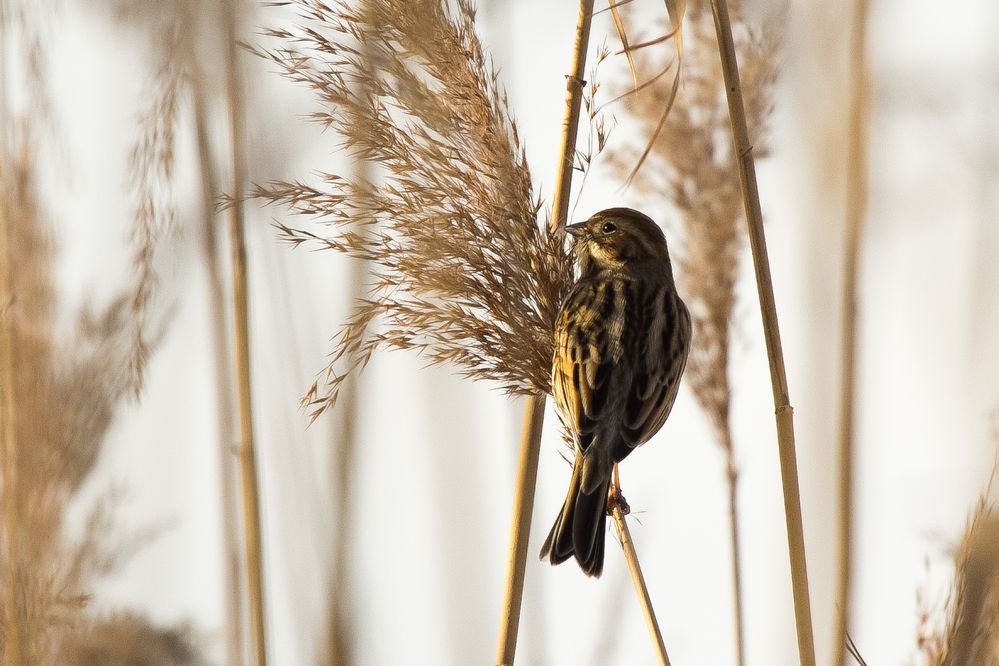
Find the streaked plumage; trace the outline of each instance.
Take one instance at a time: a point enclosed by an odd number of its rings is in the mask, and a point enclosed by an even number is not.
[[[574,238],[574,253],[581,273],[563,304],[556,322],[552,385],[556,410],[574,440],[576,457],[565,503],[542,549],[541,557],[556,565],[574,556],[585,574],[599,577],[603,564],[607,498],[613,466],[662,428],[675,399],[690,345],[691,327],[689,311],[676,293],[666,241],[661,229],[647,216],[629,208],[611,208],[566,229]]]

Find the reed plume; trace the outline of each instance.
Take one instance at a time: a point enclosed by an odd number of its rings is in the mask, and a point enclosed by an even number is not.
[[[335,338],[330,362],[303,398],[313,420],[335,403],[342,381],[353,370],[363,366],[378,348],[414,349],[434,364],[451,364],[467,377],[494,381],[509,393],[526,395],[548,391],[553,319],[572,271],[560,236],[538,223],[540,201],[535,200],[524,151],[505,94],[475,32],[472,3],[462,0],[453,8],[438,0],[375,0],[362,9],[345,2],[315,3],[302,0],[289,3],[298,15],[294,27],[265,29],[267,44],[247,47],[280,66],[284,77],[313,89],[320,106],[310,119],[337,134],[345,151],[374,165],[371,181],[322,172],[316,182],[276,182],[257,185],[249,195],[286,208],[319,224],[316,231],[278,223],[279,235],[289,243],[336,251],[371,262],[373,279],[369,297],[357,301],[355,312]]]

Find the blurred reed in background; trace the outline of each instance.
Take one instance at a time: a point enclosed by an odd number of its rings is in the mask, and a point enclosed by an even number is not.
[[[29,54],[27,76],[33,92],[17,111],[12,110],[6,94],[0,96],[0,232],[3,279],[0,294],[0,327],[3,349],[0,384],[3,400],[3,537],[1,553],[3,576],[0,600],[3,610],[0,650],[5,664],[81,663],[119,663],[158,653],[157,664],[198,664],[199,641],[188,627],[165,630],[153,626],[142,614],[127,613],[128,621],[108,618],[88,608],[100,580],[119,571],[124,561],[155,536],[152,527],[126,534],[116,528],[115,513],[124,493],[110,487],[89,503],[82,525],[69,524],[69,509],[80,497],[98,462],[115,413],[129,395],[131,342],[128,294],[122,292],[105,307],[90,306],[77,313],[65,313],[53,282],[58,232],[38,194],[39,146],[53,138],[45,133],[47,118],[44,40],[37,39],[40,22],[51,19],[43,12],[34,12],[24,5],[0,7],[0,28],[5,48],[9,39]],[[151,315],[143,354],[138,362],[144,366],[164,331],[163,317]],[[0,82],[6,91],[12,66],[4,59]],[[75,323],[66,329],[66,316]],[[109,628],[115,640],[107,640]]]

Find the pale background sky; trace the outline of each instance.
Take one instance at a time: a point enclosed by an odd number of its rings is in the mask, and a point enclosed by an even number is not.
[[[949,574],[948,552],[988,474],[994,450],[991,415],[999,405],[999,159],[999,47],[994,46],[999,10],[990,0],[939,3],[886,0],[872,3],[869,34],[873,84],[870,209],[862,260],[854,638],[870,664],[909,664],[915,655],[916,589],[923,584],[939,594]],[[483,384],[471,384],[402,352],[377,355],[363,377],[351,592],[355,605],[359,664],[491,664],[497,627],[522,404]],[[788,44],[772,126],[773,155],[758,167],[795,421],[819,663],[829,661],[833,583],[838,316],[849,4],[791,3],[786,26]],[[222,659],[222,571],[214,383],[204,271],[195,235],[178,236],[162,265],[166,300],[175,307],[170,329],[151,366],[143,403],[121,410],[90,496],[116,481],[129,489],[120,513],[124,526],[164,522],[166,531],[98,591],[97,608],[139,607],[162,623],[192,622],[217,661]],[[293,252],[278,244],[268,222],[281,211],[248,211],[255,372],[271,655],[275,664],[314,664],[323,650],[328,557],[339,534],[331,507],[330,460],[336,458],[334,417],[308,428],[296,401],[324,364],[329,339],[345,316],[346,265],[330,253]],[[105,298],[128,278],[128,205],[124,167],[143,87],[143,40],[85,4],[67,0],[53,24],[48,59],[63,152],[54,156],[48,201],[60,241],[60,282],[70,303]],[[637,514],[632,529],[671,657],[675,664],[731,664],[732,639],[723,458],[689,391],[683,389],[666,428],[622,466],[626,494]],[[792,664],[796,654],[769,378],[754,287],[747,261],[736,314],[732,370],[734,431],[740,485],[748,665]],[[619,550],[609,539],[605,572],[599,581],[587,579],[572,565],[552,568],[534,556],[562,501],[569,471],[560,458],[555,416],[549,410],[542,453],[518,659],[521,664],[652,664],[654,659]],[[502,73],[540,191],[551,193],[576,3],[515,0],[481,4],[482,34]],[[253,178],[296,177],[329,166],[335,141],[298,120],[311,100],[247,57],[254,80],[249,140],[285,160],[276,174],[250,166]],[[630,204],[661,216],[662,204],[624,192],[600,170],[591,175],[576,218],[613,205]],[[177,192],[182,215],[193,215],[198,174],[180,165]],[[606,14],[594,24],[592,46],[617,43]],[[190,164],[194,146],[183,140],[178,165]]]

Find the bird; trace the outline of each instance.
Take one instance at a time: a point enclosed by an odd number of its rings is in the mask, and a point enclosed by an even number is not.
[[[651,218],[635,209],[619,207],[600,211],[583,222],[566,226],[579,275],[560,307],[555,324],[551,383],[555,409],[573,442],[575,458],[566,498],[539,555],[554,566],[574,557],[586,576],[599,577],[603,568],[608,495],[613,467],[660,430],[673,408],[689,351],[691,340],[691,317],[676,289],[665,234]]]

